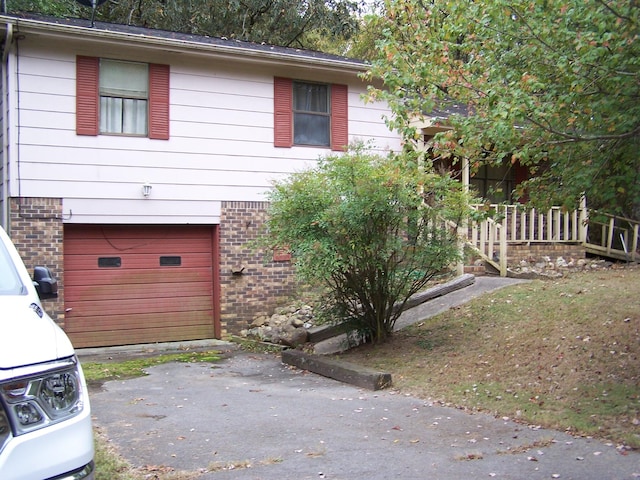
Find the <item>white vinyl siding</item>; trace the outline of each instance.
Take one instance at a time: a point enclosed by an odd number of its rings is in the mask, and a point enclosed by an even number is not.
[[[273,147],[273,77],[280,72],[271,67],[244,65],[168,53],[141,52],[137,57],[132,46],[111,46],[102,50],[96,45],[85,47],[60,40],[34,48],[35,35],[20,41],[20,145],[11,145],[12,161],[20,160],[20,169],[11,168],[11,195],[63,198],[64,221],[72,223],[133,223],[137,222],[216,223],[219,219],[219,204],[223,201],[263,201],[274,180],[314,164],[321,155],[327,154],[326,148],[302,147],[280,149]],[[171,103],[170,107],[171,139],[161,142],[142,137],[112,135],[80,136],[75,133],[75,55],[89,55],[148,63],[170,64]],[[389,131],[382,120],[390,112],[377,103],[365,104],[360,97],[367,89],[357,79],[330,74],[325,83],[349,83],[349,140],[372,140],[381,153],[400,148],[399,136]],[[317,80],[318,72],[290,70],[286,76],[307,81]],[[149,182],[154,187],[146,200],[141,193],[142,184]]]

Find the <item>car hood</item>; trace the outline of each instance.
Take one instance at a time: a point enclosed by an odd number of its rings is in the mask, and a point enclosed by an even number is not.
[[[51,319],[44,311],[40,305],[33,302],[29,296],[0,296],[0,332],[0,369],[4,370],[29,365],[55,360],[73,355],[74,351],[71,343],[62,330]]]

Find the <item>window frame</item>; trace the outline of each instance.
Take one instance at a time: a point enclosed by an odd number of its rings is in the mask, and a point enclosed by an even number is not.
[[[331,144],[331,88],[330,84],[315,82],[310,82],[294,80],[292,85],[293,103],[292,101],[293,131],[293,145],[298,146],[307,146],[323,148],[329,148]],[[326,120],[326,140],[321,143],[306,142],[296,141],[296,132],[302,127],[299,118],[297,121],[297,115],[301,115],[319,119]],[[311,86],[319,86],[324,87],[324,97],[322,100],[326,107],[326,111],[296,108],[299,104],[297,96],[299,92],[298,86],[308,87]],[[308,102],[313,99],[306,97],[303,99]]]
[[[106,135],[147,137],[149,133],[149,98],[150,94],[149,89],[150,80],[149,67],[149,63],[122,60],[118,60],[107,58],[100,58],[99,67],[99,125],[99,135]],[[139,93],[133,90],[129,90],[120,92],[115,92],[116,88],[104,86],[101,81],[104,77],[103,73],[106,67],[109,63],[116,64],[132,64],[145,66],[145,75],[146,91],[143,93]],[[145,103],[144,108],[144,132],[125,132],[125,100],[144,100]],[[108,123],[105,119],[105,115],[103,103],[103,98],[108,98],[120,100],[122,104],[120,111],[122,117],[120,123],[120,131],[111,131],[107,129],[103,129],[103,124]]]
[[[148,63],[148,78],[147,135],[113,134],[103,134],[99,133],[100,119],[99,114],[100,90],[99,86],[100,58],[96,57],[77,55],[76,60],[76,135],[91,136],[105,135],[112,136],[132,136],[160,140],[169,140],[170,136],[170,65]]]
[[[310,84],[316,83],[328,86],[330,120],[329,131],[330,145],[322,145],[294,144],[293,95],[293,79],[281,77],[274,77],[274,147],[289,148],[294,146],[318,148],[329,148],[334,151],[344,151],[348,145],[349,136],[348,125],[348,113],[349,109],[348,98],[348,86],[343,84],[337,84],[299,80],[294,81]]]

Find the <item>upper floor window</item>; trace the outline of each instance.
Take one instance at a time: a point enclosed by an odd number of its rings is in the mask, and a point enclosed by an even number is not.
[[[76,63],[76,130],[78,135],[96,135],[103,134],[148,136],[153,139],[169,139],[169,65],[149,64],[83,56],[78,56]]]
[[[290,147],[297,145],[327,147],[337,151],[342,151],[348,145],[348,89],[347,85],[310,83],[277,77],[274,80],[274,146],[279,147]]]
[[[149,92],[148,64],[101,59],[100,64],[99,84],[100,96],[100,133],[147,135],[147,108]]]
[[[293,122],[294,144],[301,145],[330,146],[330,123],[329,92],[328,85],[294,82],[293,85]]]

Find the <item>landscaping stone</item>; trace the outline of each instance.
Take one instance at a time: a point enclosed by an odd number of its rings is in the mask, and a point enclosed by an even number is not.
[[[578,259],[570,258],[566,259],[560,256],[553,260],[547,256],[539,258],[524,258],[516,265],[508,268],[508,276],[513,278],[530,279],[551,279],[560,278],[572,273],[587,271],[601,270],[615,268],[621,264],[601,259],[588,259],[582,258]]]
[[[262,315],[253,320],[248,329],[244,329],[239,333],[243,337],[250,338],[265,342],[283,345],[296,348],[308,342],[315,343],[346,333],[345,326],[340,324],[336,325],[326,324],[318,325],[315,320],[312,306],[306,304],[301,306],[288,305],[279,309],[270,317]],[[468,286],[474,283],[476,277],[471,274],[465,274],[430,288],[411,297],[406,304],[406,308],[411,308],[425,302]]]

